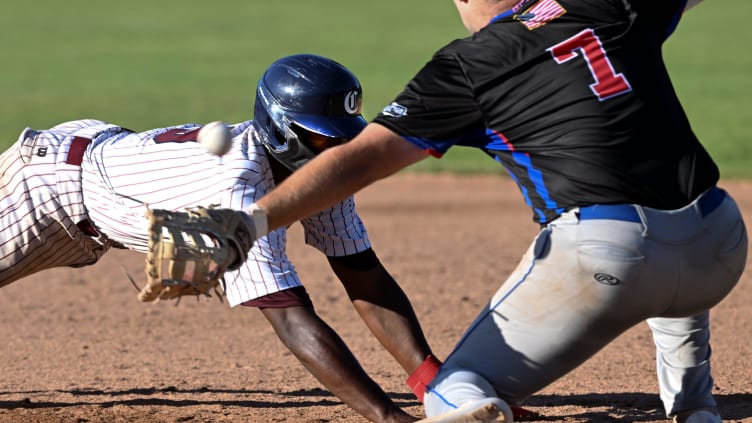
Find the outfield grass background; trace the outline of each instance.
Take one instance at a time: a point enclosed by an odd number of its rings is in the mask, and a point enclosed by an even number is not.
[[[44,128],[63,121],[92,116],[137,130],[188,122],[204,122],[220,119],[233,122],[251,118],[255,83],[267,64],[284,55],[305,52],[327,55],[345,64],[358,75],[365,89],[364,115],[370,119],[402,89],[404,85],[439,46],[466,34],[450,1],[420,0],[345,1],[341,0],[254,2],[239,0],[132,0],[125,2],[82,0],[4,0],[0,20],[0,148],[5,149],[25,126]],[[745,40],[749,38],[748,20],[752,15],[752,2],[744,0],[707,1],[686,14],[681,25],[666,46],[667,61],[696,132],[721,166],[723,177],[752,177],[752,115],[752,53]],[[470,150],[455,147],[445,159],[421,161],[414,169],[468,172],[502,171],[494,162]]]

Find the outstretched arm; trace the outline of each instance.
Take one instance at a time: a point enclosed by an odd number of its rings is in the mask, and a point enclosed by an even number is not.
[[[283,308],[262,308],[262,312],[272,325],[281,340],[286,346],[311,373],[315,377],[330,391],[348,405],[370,420],[376,422],[411,422],[417,420],[397,407],[380,387],[367,375],[351,352],[336,332],[316,315],[312,307],[295,306]]]
[[[291,175],[273,190],[256,203],[264,210],[270,231],[279,227],[286,226],[327,207],[341,201],[374,182],[392,174],[428,156],[423,150],[405,140],[385,127],[371,122],[353,141],[327,149]]]
[[[331,267],[344,286],[355,308],[369,329],[385,348],[406,371],[409,376],[405,381],[419,400],[423,403],[425,388],[435,376],[441,363],[432,353],[411,304],[406,295],[391,275],[383,266],[371,248],[360,253],[342,257],[328,257]]]
[[[391,275],[383,266],[374,252],[370,249],[354,255],[341,257],[328,257],[331,267],[342,283],[356,310],[377,339],[405,370],[409,374],[416,370],[431,352],[411,304],[404,292]]]

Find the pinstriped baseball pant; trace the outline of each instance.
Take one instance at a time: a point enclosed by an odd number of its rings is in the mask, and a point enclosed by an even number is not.
[[[683,410],[716,405],[711,393],[713,383],[710,372],[709,310],[728,294],[738,281],[746,263],[747,234],[739,209],[731,197],[726,196],[712,212],[704,216],[695,202],[680,210],[664,211],[634,206],[639,218],[634,221],[604,220],[581,220],[576,210],[568,212],[542,230],[517,267],[468,329],[445,362],[426,395],[426,415],[433,416],[450,411],[469,401],[498,396],[512,404],[519,403],[578,366],[632,326],[647,320],[653,335],[657,353],[657,369],[661,398],[668,416]]]
[[[46,269],[63,266],[84,266],[95,262],[107,251],[104,246],[82,232],[77,226],[78,219],[74,220],[60,201],[54,153],[55,145],[43,146],[46,152],[44,156],[32,156],[22,153],[23,143],[27,141],[23,132],[18,140],[0,155],[0,287],[27,276]],[[69,188],[80,190],[80,184]]]

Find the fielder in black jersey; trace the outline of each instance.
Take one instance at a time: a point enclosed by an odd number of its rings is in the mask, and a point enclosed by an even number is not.
[[[439,51],[409,84],[403,93],[375,120],[438,157],[453,145],[478,147],[501,162],[518,184],[539,223],[548,223],[570,208],[593,204],[634,203],[663,210],[683,207],[718,181],[718,169],[694,135],[669,79],[661,54],[662,44],[673,30],[682,11],[677,1],[620,1],[582,0],[578,1],[527,1],[494,17],[489,25],[471,38],[455,41]]]
[[[350,195],[373,182],[431,155],[440,156],[454,145],[480,148],[507,168],[542,229],[517,266],[479,314],[425,389],[426,422],[512,421],[511,408],[575,368],[632,326],[647,321],[655,340],[660,394],[667,415],[680,423],[720,422],[710,371],[709,310],[732,290],[745,268],[748,238],[740,211],[731,196],[716,185],[720,172],[692,131],[664,66],[661,48],[687,8],[698,0],[453,0],[463,22],[472,35],[440,49],[391,104],[352,141],[324,151],[247,210],[271,229],[288,224]]]

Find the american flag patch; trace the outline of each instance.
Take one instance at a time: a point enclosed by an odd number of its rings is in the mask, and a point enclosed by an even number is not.
[[[533,30],[565,14],[566,10],[555,0],[541,0],[535,4],[535,5],[523,12],[515,15],[514,18],[524,25],[530,30]]]

